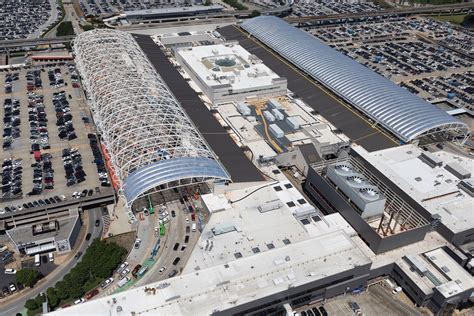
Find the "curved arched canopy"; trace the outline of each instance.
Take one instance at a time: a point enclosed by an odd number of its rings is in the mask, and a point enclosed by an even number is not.
[[[329,88],[341,97],[403,141],[408,142],[422,135],[443,131],[453,131],[458,134],[467,135],[470,131],[468,125],[460,121],[433,105],[414,95],[364,66],[327,45],[315,37],[289,24],[280,18],[269,16],[261,16],[242,22],[242,28],[321,83]]]
[[[98,29],[80,34],[74,41],[74,50],[78,67],[92,108],[95,122],[100,131],[120,187],[120,193],[124,195],[129,206],[138,197],[154,188],[179,186],[184,184],[218,180],[231,181],[228,174],[184,111],[181,106],[130,34],[116,30]]]

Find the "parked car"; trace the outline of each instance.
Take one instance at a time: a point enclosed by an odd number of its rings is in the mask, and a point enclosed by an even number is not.
[[[4,271],[5,274],[12,275],[16,274],[18,272],[14,269],[10,268],[6,269]]]
[[[177,276],[178,271],[176,270],[172,270],[168,275],[169,278],[174,277],[176,274]]]

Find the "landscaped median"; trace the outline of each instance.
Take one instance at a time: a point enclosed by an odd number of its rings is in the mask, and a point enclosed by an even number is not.
[[[103,280],[111,276],[118,266],[124,259],[127,253],[126,249],[117,245],[116,243],[112,243],[95,239],[88,248],[81,261],[53,287],[48,288],[46,292],[50,309],[53,310],[58,307],[71,302],[84,296],[85,293],[99,285]],[[44,301],[44,297],[39,297],[27,301],[25,307],[29,310],[27,315],[34,315],[41,312],[41,302]]]

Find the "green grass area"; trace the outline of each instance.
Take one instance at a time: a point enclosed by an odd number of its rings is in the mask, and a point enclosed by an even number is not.
[[[467,16],[464,14],[460,15],[456,15],[444,16],[438,16],[432,18],[442,21],[447,22],[448,22],[459,25],[465,20],[463,19]]]
[[[76,34],[74,32],[73,26],[71,21],[64,21],[66,22],[61,22],[56,30],[56,36],[67,36]]]

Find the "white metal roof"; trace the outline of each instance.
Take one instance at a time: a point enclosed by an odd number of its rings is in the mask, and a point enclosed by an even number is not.
[[[78,67],[93,111],[95,122],[101,133],[102,139],[107,148],[120,187],[120,191],[125,197],[129,205],[140,195],[152,189],[165,188],[216,179],[229,180],[229,175],[218,161],[215,156],[184,111],[181,106],[130,34],[114,30],[101,29],[82,33],[74,40],[74,50]]]
[[[408,142],[422,135],[447,130],[454,131],[459,134],[466,135],[469,131],[468,126],[440,109],[409,92],[357,62],[330,47],[315,37],[289,24],[280,18],[269,16],[261,16],[242,22],[242,28],[321,83],[328,87],[338,95],[391,132],[403,141]]]

